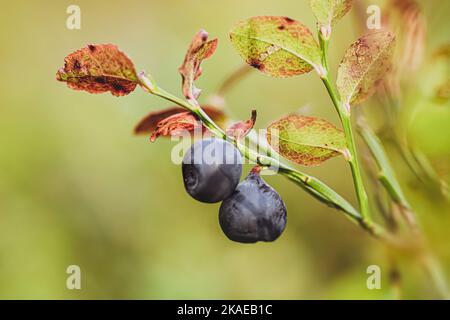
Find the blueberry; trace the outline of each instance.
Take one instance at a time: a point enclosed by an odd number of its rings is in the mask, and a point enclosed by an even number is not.
[[[286,208],[279,194],[260,177],[259,173],[252,170],[243,182],[240,183],[232,195],[222,202],[219,212],[219,222],[222,229],[226,236],[231,240],[243,243],[253,243],[259,241],[274,241],[279,237],[285,228],[286,222]]]
[[[183,158],[182,171],[185,189],[192,197],[199,201],[209,203],[219,202],[228,197],[232,194],[239,182],[242,172],[242,157],[240,151],[232,144],[222,139],[210,138],[199,141],[191,146]]]

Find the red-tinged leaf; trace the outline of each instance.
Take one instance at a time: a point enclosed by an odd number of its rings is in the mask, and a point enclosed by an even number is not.
[[[288,17],[274,16],[259,16],[250,18],[235,25],[230,32],[230,39],[233,45],[243,59],[251,66],[273,77],[290,77],[309,72],[314,68],[320,73],[322,72],[320,47],[309,29],[303,24]]]
[[[169,117],[175,114],[186,112],[186,110],[180,107],[171,107],[166,109],[158,111],[151,112],[144,117],[134,128],[134,133],[137,135],[147,135],[152,133],[156,130],[157,126],[160,121]]]
[[[226,132],[227,135],[234,138],[235,139],[240,139],[246,136],[254,126],[255,124],[257,115],[256,110],[252,110],[252,112],[251,119],[244,121],[240,121],[234,124],[227,129]]]
[[[360,38],[349,47],[338,69],[337,85],[340,95],[344,103],[348,109],[352,105],[361,103],[370,97],[375,91],[378,85],[392,66],[391,59],[395,42],[395,38],[394,34],[388,31],[383,30],[367,34]]]
[[[144,117],[135,127],[134,132],[137,135],[146,135],[150,134],[156,130],[158,123],[162,120],[171,116],[175,114],[186,112],[186,110],[180,107],[170,107],[170,108],[158,111],[151,112]],[[224,122],[226,117],[222,110],[218,109],[214,107],[205,105],[201,107],[207,114],[210,118],[220,126]]]
[[[269,125],[267,129],[267,140],[274,150],[288,159],[298,164],[306,166],[316,166],[330,158],[342,154],[346,154],[346,146],[344,133],[326,120],[294,114],[292,114],[278,120]]]
[[[216,51],[218,39],[215,39],[208,41],[208,33],[202,29],[194,37],[186,54],[183,64],[180,66],[179,71],[182,77],[182,90],[185,97],[190,100],[195,100],[199,97],[201,90],[195,87],[194,82],[202,73],[201,66],[202,61],[210,57]]]
[[[56,78],[59,81],[66,82],[69,88],[76,90],[83,90],[92,93],[102,93],[110,91],[115,96],[123,96],[132,92],[138,83],[137,75],[132,61],[114,45],[110,44],[99,44],[97,45],[89,45],[68,55],[65,59],[64,67],[57,71]]]
[[[160,136],[176,136],[185,134],[194,130],[197,128],[201,127],[201,123],[197,120],[195,116],[189,112],[181,112],[170,116],[158,122],[157,127],[151,136],[149,141],[153,142]]]

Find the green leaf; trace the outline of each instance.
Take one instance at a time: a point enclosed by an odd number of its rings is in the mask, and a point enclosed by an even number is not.
[[[319,30],[324,34],[329,34],[331,31],[331,27],[336,21],[341,19],[350,9],[352,4],[352,0],[310,0],[310,5],[313,12],[318,22]]]
[[[390,59],[393,52],[395,41],[394,33],[382,30],[364,35],[349,47],[338,69],[337,86],[343,102],[348,108],[352,105],[361,103],[370,97],[376,91],[376,86],[380,83],[384,76],[392,67]]]
[[[286,17],[272,16],[257,16],[241,22],[234,26],[230,32],[230,38],[233,45],[244,60],[250,65],[269,75],[276,77],[290,77],[309,72],[314,68],[321,71],[321,56],[320,49],[310,30],[306,26],[299,22]]]
[[[346,146],[344,133],[326,120],[294,114],[282,118],[270,124],[267,130],[267,139],[272,148],[280,154],[290,160],[298,164],[306,166],[315,166],[320,164],[330,158],[341,154],[345,154]]]
[[[83,90],[92,93],[101,93],[110,91],[113,95],[118,96],[126,95],[133,91],[139,82],[136,73],[133,63],[124,53],[119,50],[117,46],[110,44],[103,44],[93,45],[91,44],[68,55],[65,59],[65,66],[58,71],[56,77],[58,81],[66,82],[69,88],[76,90]]]

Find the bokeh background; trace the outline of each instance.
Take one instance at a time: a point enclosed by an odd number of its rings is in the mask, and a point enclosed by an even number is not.
[[[231,242],[222,234],[218,222],[218,205],[200,204],[184,192],[180,167],[171,163],[170,154],[174,144],[166,138],[151,144],[146,137],[133,137],[132,128],[146,113],[171,105],[140,90],[118,99],[108,94],[96,95],[70,90],[62,83],[55,81],[55,73],[68,53],[89,43],[115,43],[130,56],[139,70],[146,69],[165,89],[181,95],[178,69],[191,38],[202,27],[219,39],[219,48],[213,57],[204,63],[204,74],[197,83],[203,90],[203,102],[217,89],[223,79],[242,63],[228,40],[228,30],[237,21],[256,15],[286,15],[301,21],[313,29],[315,22],[307,1],[228,0],[224,1],[187,0],[148,1],[2,1],[0,15],[0,298],[143,299],[195,298],[208,299],[329,299],[346,298],[377,299],[394,297],[387,276],[389,266],[385,249],[337,211],[326,207],[280,176],[271,176],[266,179],[284,198],[288,211],[288,225],[282,237],[275,242],[244,245]],[[328,119],[338,125],[338,119],[321,83],[313,73],[295,78],[279,80],[254,72],[244,79],[227,95],[228,111],[235,119],[247,119],[252,108],[258,108],[258,129],[284,114],[295,111]],[[450,279],[450,215],[448,202],[419,184],[393,148],[388,149],[406,193],[414,208],[446,276]],[[439,174],[444,175],[449,163],[449,105],[419,107],[410,134],[411,139],[439,168]],[[450,7],[448,1],[420,1],[428,22],[427,55],[448,40]],[[334,158],[318,168],[308,168],[303,171],[318,176],[355,203],[350,173],[343,158]],[[400,267],[405,298],[430,298],[437,296],[423,272],[406,258]],[[361,33],[352,12],[335,27],[330,51],[334,71],[345,50]],[[82,290],[66,289],[66,267],[73,264],[81,266]],[[366,268],[373,264],[380,265],[382,272],[382,290],[368,290]],[[81,7],[81,30],[68,30],[66,9],[72,3]]]

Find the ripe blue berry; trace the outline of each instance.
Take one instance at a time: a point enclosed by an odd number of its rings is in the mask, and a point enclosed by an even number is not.
[[[252,171],[243,182],[240,183],[233,194],[228,198],[222,202],[219,212],[219,222],[222,229],[226,236],[231,240],[244,243],[253,243],[259,241],[274,241],[279,237],[285,228],[286,222],[286,208],[279,194],[262,179],[258,172]]]
[[[185,189],[192,197],[199,201],[209,203],[219,202],[228,197],[232,194],[239,182],[242,172],[242,157],[239,150],[230,143],[221,139],[210,138],[199,141],[191,146],[183,158],[182,171]]]

